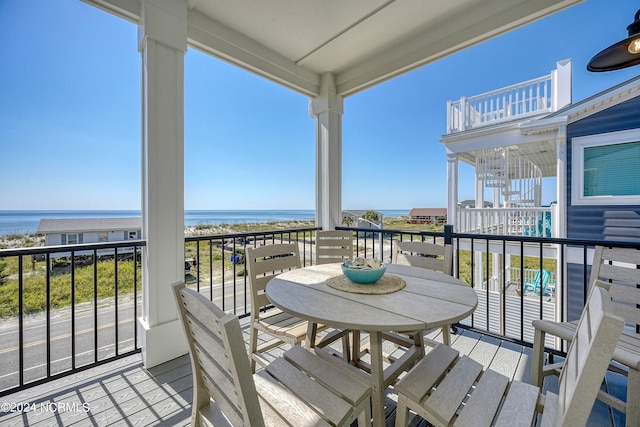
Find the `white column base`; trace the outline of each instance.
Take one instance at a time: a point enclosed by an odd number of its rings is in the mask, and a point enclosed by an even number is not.
[[[152,327],[141,316],[138,320],[138,335],[141,341],[143,364],[147,369],[181,356],[188,353],[188,345],[184,334],[184,330],[179,319],[156,325]]]

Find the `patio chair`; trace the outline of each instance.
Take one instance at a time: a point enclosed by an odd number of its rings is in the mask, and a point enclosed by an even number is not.
[[[538,294],[542,291],[544,296],[545,295],[549,294],[550,289],[547,289],[550,278],[551,273],[547,270],[543,270],[541,275],[541,270],[537,270],[535,276],[533,280],[525,279],[524,286],[524,291],[526,291]]]
[[[315,261],[316,265],[341,262],[345,260],[353,258],[353,235],[351,231],[343,230],[320,230],[316,232],[315,255]],[[349,331],[344,330],[339,332],[336,331],[318,343],[318,347],[325,347],[332,342],[341,336],[342,340],[343,357],[347,362],[351,356]]]
[[[453,245],[439,245],[434,243],[414,241],[394,241],[393,244],[395,248],[392,255],[392,263],[396,263],[430,269],[442,272],[452,276],[453,260]]]
[[[268,363],[263,353],[284,343],[294,346],[299,345],[306,339],[309,326],[308,322],[275,308],[266,311],[265,308],[271,304],[264,293],[266,286],[270,279],[282,272],[302,267],[297,244],[271,244],[255,248],[247,247],[245,253],[246,262],[251,293],[251,321],[249,351],[250,357],[250,366],[253,373],[256,369],[256,361],[265,367]],[[272,337],[269,341],[258,345],[258,335],[260,331]],[[316,326],[312,325],[311,336],[315,338]],[[308,347],[313,346],[309,342]]]
[[[250,374],[247,355],[238,318],[232,314],[227,314],[212,302],[194,290],[186,288],[182,281],[172,285],[181,320],[189,346],[193,378],[193,397],[191,422],[192,426],[215,425],[258,427],[263,426],[310,426],[323,425],[348,426],[358,418],[358,425],[371,425],[370,399],[371,389],[355,378],[345,376],[341,370],[300,347],[293,347],[256,374]]]
[[[549,392],[542,395],[539,387],[514,380],[490,369],[484,370],[482,364],[447,346],[439,345],[429,353],[404,377],[394,386],[398,396],[396,427],[407,425],[408,409],[436,426],[487,426],[491,425],[502,426],[585,426],[624,324],[623,318],[613,314],[615,308],[607,291],[600,287],[591,294],[577,327],[573,342],[567,355],[567,361],[559,379],[559,395]]]
[[[351,231],[329,230],[321,230],[316,232],[315,259],[315,264],[322,264],[340,262],[353,258],[353,235]]]
[[[640,405],[637,400],[640,393],[640,335],[639,331],[640,319],[640,267],[640,251],[632,248],[610,248],[596,245],[589,281],[590,293],[599,285],[605,286],[609,289],[614,302],[615,311],[624,318],[627,324],[614,351],[613,360],[623,366],[611,365],[611,370],[627,376],[627,393],[626,402],[604,391],[599,392],[598,399],[621,412],[626,414],[626,426],[640,426]],[[544,366],[544,344],[547,333],[570,342],[576,329],[576,322],[556,322],[545,320],[534,320],[533,325],[535,329],[531,379],[532,383],[541,387],[545,376],[553,374],[558,375],[561,363],[551,363]]]
[[[401,241],[393,240],[394,250],[392,254],[392,263],[405,265],[409,265],[438,271],[448,275],[452,275],[453,261],[453,245],[450,244],[440,245],[433,243],[417,241]],[[452,325],[442,327],[443,341],[444,345],[450,345],[450,333],[457,333],[456,327]]]

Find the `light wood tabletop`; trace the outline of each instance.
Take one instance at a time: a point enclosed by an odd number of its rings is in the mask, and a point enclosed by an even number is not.
[[[372,411],[374,426],[384,426],[384,393],[387,385],[401,373],[401,369],[408,368],[424,353],[422,348],[414,348],[407,352],[406,358],[395,363],[384,371],[383,366],[382,341],[384,332],[411,332],[441,327],[455,323],[469,316],[477,307],[477,295],[473,289],[458,279],[433,270],[401,265],[389,264],[385,274],[392,274],[404,280],[407,284],[402,290],[386,294],[367,294],[353,293],[335,289],[326,284],[328,279],[342,275],[340,263],[311,266],[282,273],[270,281],[266,288],[267,297],[274,305],[282,310],[313,322],[337,328],[369,332],[370,374],[365,375],[373,389],[372,402]]]

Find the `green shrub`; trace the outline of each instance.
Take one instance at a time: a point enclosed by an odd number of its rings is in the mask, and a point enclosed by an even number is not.
[[[4,281],[7,276],[7,274],[5,271],[7,264],[5,260],[4,259],[0,259],[0,286],[4,284]]]
[[[94,268],[93,264],[77,267],[74,272],[73,302],[77,303],[93,301],[94,297],[101,299],[114,297],[116,285],[115,263],[113,259],[105,261],[99,261],[97,267],[98,272],[97,295],[94,289]],[[46,272],[42,269],[24,276],[23,281],[23,312],[27,314],[45,310],[47,306],[46,289]],[[50,307],[54,309],[66,307],[72,304],[72,287],[70,271],[60,274],[50,274]],[[18,315],[18,279],[7,279],[0,289],[0,318]],[[134,284],[134,274],[138,275],[138,286],[141,287],[140,272],[133,261],[118,261],[117,287],[119,296],[132,293]]]

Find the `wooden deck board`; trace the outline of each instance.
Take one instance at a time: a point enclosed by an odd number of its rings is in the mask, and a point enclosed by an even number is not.
[[[144,369],[140,355],[136,354],[125,358],[15,393],[0,399],[2,403],[12,403],[27,402],[32,405],[29,412],[0,413],[0,426],[48,426],[52,425],[81,426],[89,425],[96,426],[188,426],[190,422],[192,393],[192,382],[190,361],[188,354],[148,370]],[[452,335],[452,346],[464,354],[476,359],[481,363],[513,378],[528,380],[530,368],[529,348],[482,335],[459,328],[459,333]],[[589,421],[589,426],[620,425],[624,418],[617,414],[612,422],[609,408],[598,402]],[[392,388],[388,388],[386,398],[386,425],[393,426],[395,421],[395,407],[397,398]],[[76,409],[61,411],[50,410],[57,404],[76,405]],[[422,427],[427,425],[420,417],[412,417],[409,426]],[[385,350],[398,357],[402,350],[394,348],[391,343],[385,343]],[[554,378],[549,376],[545,382],[545,389],[553,389],[558,386]],[[426,336],[436,341],[441,341],[441,335],[437,330]],[[276,348],[269,356],[276,357],[288,347]],[[245,341],[248,341],[248,329],[245,325]],[[87,404],[88,412],[82,409],[83,402]],[[368,338],[364,333],[363,344]]]

